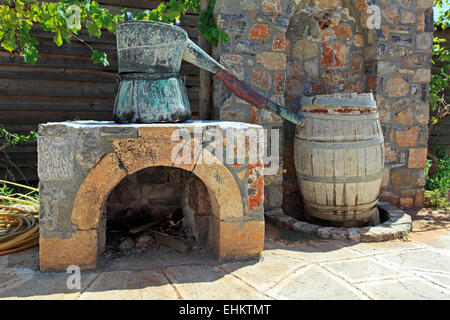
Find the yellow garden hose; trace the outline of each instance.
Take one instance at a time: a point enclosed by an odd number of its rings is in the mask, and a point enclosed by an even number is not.
[[[39,219],[38,215],[39,207],[39,200],[31,194],[38,195],[39,189],[9,181],[0,180],[3,186],[10,185],[21,190],[27,190],[26,193],[19,193],[5,192],[5,194],[0,193],[0,256],[9,254],[24,250],[36,246],[39,242]]]
[[[4,206],[0,205],[0,256],[10,254],[30,248],[37,245],[39,241],[39,226],[37,213],[33,213],[21,208],[19,208],[12,206]]]

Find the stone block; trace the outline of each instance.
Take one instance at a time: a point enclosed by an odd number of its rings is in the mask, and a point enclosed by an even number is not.
[[[319,49],[316,43],[309,40],[298,40],[295,44],[292,51],[292,55],[295,57],[302,59],[307,59],[319,56]]]
[[[416,22],[416,15],[415,13],[410,11],[405,11],[407,12],[403,12],[401,20],[402,25],[403,24],[412,24]]]
[[[425,9],[433,7],[433,0],[418,0],[417,3],[417,8],[420,9]]]
[[[365,43],[365,41],[364,36],[360,34],[356,34],[353,38],[353,42],[354,46],[361,48],[364,47]]]
[[[240,109],[242,108],[237,108],[233,106],[226,106],[228,107],[221,108],[219,111],[219,118],[223,121],[233,121],[244,122],[248,122],[248,110],[244,111]]]
[[[342,0],[313,0],[313,1],[317,6],[319,9],[326,10],[336,10],[342,8],[343,4]]]
[[[78,190],[74,203],[72,213],[72,221],[79,229],[86,230],[97,228],[102,210],[105,202],[110,192],[127,174],[127,173],[121,164],[116,154],[112,153],[107,155],[101,162],[100,165],[96,166],[88,175]]]
[[[79,165],[83,168],[85,172],[89,171],[99,162],[103,155],[112,152],[112,147],[108,139],[101,135],[101,130],[106,124],[96,126],[82,125],[86,122],[81,121],[79,122],[74,122],[74,127],[72,130],[73,134],[72,135],[76,143],[76,153],[75,157]],[[84,130],[79,130],[79,126],[83,126]]]
[[[227,55],[222,55],[220,61],[223,66],[229,71],[233,73],[238,79],[243,80],[244,80],[245,75],[244,70],[244,60],[242,56],[238,55],[226,54]]]
[[[387,82],[386,90],[390,97],[397,97],[395,98],[402,97],[408,95],[409,91],[409,83],[402,77],[397,77],[393,78],[390,78]]]
[[[310,61],[305,61],[304,66],[304,68],[308,76],[309,77],[314,80],[317,80],[319,76],[319,61],[315,60],[308,60]],[[301,75],[297,78],[301,78],[303,74],[299,74]]]
[[[335,30],[337,38],[340,39],[351,39],[353,35],[353,33],[351,25],[342,23],[340,23],[336,28]]]
[[[331,238],[331,234],[333,229],[332,227],[321,227],[323,228],[319,228],[317,232],[318,232],[319,236],[325,238]]]
[[[137,136],[137,127],[136,127],[132,125],[123,125],[119,126],[115,125],[110,125],[112,126],[104,126],[100,127],[100,134],[102,137],[109,138],[114,138],[118,137],[125,138],[123,137],[132,138],[136,138]]]
[[[238,259],[251,259],[259,256],[263,249],[264,245],[264,221],[246,220],[242,220],[238,221],[220,221],[220,230],[216,237],[216,243],[218,247],[218,257],[222,260],[226,261]]]
[[[285,70],[286,68],[286,56],[284,53],[272,52],[262,52],[257,54],[257,62],[263,65],[264,68],[268,70]]]
[[[65,271],[68,266],[73,265],[77,265],[83,270],[95,270],[97,263],[98,245],[97,230],[81,230],[72,234],[72,237],[68,239],[61,239],[56,237],[50,238],[40,237],[39,243],[40,269],[42,272],[57,271]]]
[[[361,238],[360,234],[356,228],[349,228],[348,231],[349,232],[348,237],[351,240],[357,242],[359,242]]]
[[[72,230],[71,219],[71,208],[74,196],[67,192],[65,192],[64,183],[58,182],[46,182],[40,181],[39,187],[40,201],[39,215],[41,228],[47,231],[55,231],[60,233],[60,235],[69,233],[70,234]]]
[[[339,42],[324,42],[322,45],[322,49],[321,64],[323,68],[331,68],[346,67],[348,63],[349,50],[348,46]]]
[[[264,12],[273,13],[281,13],[281,5],[280,0],[263,0],[261,7]]]
[[[412,81],[414,82],[425,83],[429,83],[431,78],[431,69],[427,68],[429,69],[417,69],[415,73]]]
[[[289,216],[284,215],[284,216],[278,218],[278,224],[279,224],[287,228],[292,228],[296,220],[293,218]]]
[[[305,13],[301,12],[297,12],[294,16],[291,17],[289,25],[287,31],[287,37],[290,39],[297,39],[306,38],[310,37],[316,39],[320,36],[321,31],[318,21],[311,16]]]
[[[418,35],[417,36],[416,41],[416,45],[418,50],[431,50],[431,49],[433,42],[433,33],[422,33]]]
[[[66,138],[62,137],[39,136],[38,141],[38,173],[40,181],[54,181],[69,180],[74,177],[74,163],[75,159],[74,142],[70,137]]]
[[[408,167],[414,169],[421,169],[425,168],[427,158],[427,154],[428,150],[425,148],[419,148],[417,149],[410,149],[409,152]]]
[[[304,88],[302,84],[299,80],[295,80],[294,79],[290,80],[285,81],[285,93],[286,99],[291,100],[292,100],[296,99],[300,97],[304,91]]]
[[[386,188],[389,184],[390,178],[390,174],[389,169],[385,168],[383,168],[383,177],[381,183],[381,188]]]
[[[69,134],[69,128],[66,124],[59,123],[49,122],[51,123],[47,123],[39,124],[38,129],[38,135],[40,136],[55,137],[67,137]]]
[[[409,108],[408,109],[401,112],[397,114],[396,121],[401,124],[406,125],[412,125],[414,121],[412,110],[413,109]]]
[[[250,76],[251,82],[254,86],[263,90],[268,91],[271,87],[271,77],[270,73],[259,67],[255,67],[251,72]]]
[[[280,208],[282,205],[283,200],[283,196],[282,187],[279,185],[271,185],[266,188],[266,195],[268,196],[269,200],[269,204],[270,208]]]
[[[252,27],[249,34],[249,39],[254,40],[261,40],[266,39],[269,37],[270,33],[270,28],[265,24],[256,24],[252,26]]]
[[[396,130],[396,140],[399,146],[404,147],[413,147],[417,145],[418,136],[419,128],[416,126],[408,130]]]
[[[322,71],[322,79],[325,84],[332,86],[344,85],[349,82],[353,75],[349,72],[345,72],[332,70],[324,70],[326,71]]]
[[[392,6],[383,10],[382,13],[383,17],[390,23],[392,24],[396,24],[399,23],[400,19],[400,13],[397,7],[393,6]]]
[[[391,182],[394,188],[397,190],[407,189],[412,187],[415,181],[414,180],[414,176],[411,170],[405,169],[401,169],[403,170],[396,171],[392,173],[391,178]]]
[[[254,11],[258,9],[260,4],[260,0],[243,0],[245,1],[240,1],[242,10],[249,11]],[[223,0],[225,1],[227,0]]]
[[[235,13],[239,13],[241,8],[240,3],[243,1],[237,0],[217,0],[214,8],[214,12],[215,14],[222,13],[230,14]]]
[[[399,199],[400,203],[400,208],[404,209],[408,209],[413,207],[414,205],[414,198],[410,197],[404,197],[406,198],[401,198]]]
[[[424,193],[424,189],[418,189],[417,191],[416,189],[415,201],[414,203],[415,207],[422,208],[424,207],[424,200],[425,202]]]
[[[230,172],[225,170],[224,166],[211,164],[213,165],[197,165],[192,172],[202,180],[209,191],[211,203],[213,209],[213,213],[216,214],[218,219],[238,218],[243,216],[243,206],[240,191],[236,183],[234,178]]]
[[[218,23],[221,29],[222,29],[228,33],[241,34],[244,32],[247,25],[247,20],[245,16],[246,15],[240,14],[241,15],[233,14],[220,14],[220,18]]]
[[[286,37],[284,33],[280,33],[276,35],[272,43],[272,50],[277,51],[284,51],[286,48]]]

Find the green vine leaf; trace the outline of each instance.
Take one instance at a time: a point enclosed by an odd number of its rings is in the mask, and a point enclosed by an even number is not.
[[[206,40],[210,42],[212,46],[217,46],[221,42],[227,42],[228,36],[225,31],[219,28],[216,23],[213,14],[215,4],[217,0],[210,0],[207,9],[201,12],[199,16],[199,21],[200,23],[198,27],[199,31],[202,33]]]
[[[88,32],[90,36],[94,36],[100,39],[101,33],[100,29],[95,22],[87,20],[86,25]]]
[[[109,64],[106,53],[102,52],[98,52],[97,50],[93,50],[93,55],[92,53],[91,60],[92,60],[94,64],[103,64],[104,67],[108,67],[109,65]]]
[[[37,0],[19,0],[13,1],[7,0],[0,5],[0,46],[9,52],[18,51],[26,63],[36,63],[39,54],[36,48],[38,40],[30,35],[30,30],[33,24],[45,31],[53,33],[53,41],[58,46],[62,46],[64,42],[69,43],[75,38],[83,43],[91,50],[93,63],[102,63],[105,67],[109,65],[106,54],[98,52],[85,41],[79,37],[78,33],[83,27],[87,29],[89,36],[101,38],[102,30],[115,33],[117,23],[125,20],[126,8],[122,9],[120,14],[111,14],[107,8],[101,8],[97,2],[89,0],[62,0],[55,2],[48,2]],[[213,15],[213,10],[216,0],[211,0],[206,10],[199,12],[200,0],[170,0],[160,3],[156,9],[139,11],[135,15],[135,19],[159,21],[172,24],[188,11],[192,10],[199,13],[200,24],[198,28],[205,38],[214,46],[227,40],[228,36],[225,32],[217,27]]]
[[[63,40],[62,35],[60,30],[59,29],[53,39],[55,43],[59,47],[63,44]]]

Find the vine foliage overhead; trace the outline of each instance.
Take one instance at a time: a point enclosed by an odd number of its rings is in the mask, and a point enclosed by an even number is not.
[[[26,63],[35,64],[38,58],[38,40],[29,33],[33,27],[52,33],[55,44],[61,46],[65,43],[69,43],[74,39],[82,42],[91,50],[93,63],[102,63],[106,68],[109,64],[106,52],[99,52],[79,36],[80,30],[84,28],[88,31],[89,36],[100,38],[103,32],[115,33],[115,28],[118,23],[125,20],[126,7],[118,14],[113,14],[107,9],[100,6],[96,1],[86,0],[61,0],[57,2],[48,2],[37,0],[4,0],[0,7],[0,46],[9,52],[19,52]],[[215,0],[210,0],[207,9],[200,12],[200,0],[167,0],[160,3],[156,9],[140,11],[134,14],[134,19],[158,21],[172,24],[178,20],[190,10],[200,14],[200,22],[199,29],[207,40],[216,46],[220,41],[226,41],[227,35],[216,26],[212,13],[214,8]]]

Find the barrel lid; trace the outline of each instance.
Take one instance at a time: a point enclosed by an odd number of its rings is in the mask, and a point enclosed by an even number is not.
[[[354,98],[344,98],[325,96],[317,96],[309,97],[303,96],[300,101],[300,105],[321,105],[340,106],[357,107],[376,108],[377,106],[376,102],[373,98],[372,100],[362,99],[358,97]]]

